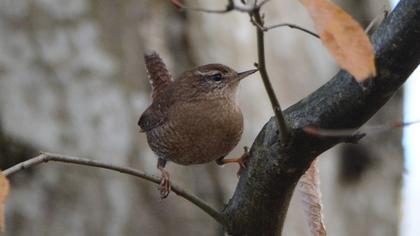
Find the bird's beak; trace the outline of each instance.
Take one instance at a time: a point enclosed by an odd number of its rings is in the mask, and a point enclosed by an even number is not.
[[[238,73],[238,80],[240,80],[258,71],[258,69],[252,69],[254,70],[250,70]]]

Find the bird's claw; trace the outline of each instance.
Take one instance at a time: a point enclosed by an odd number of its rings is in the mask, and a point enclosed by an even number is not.
[[[239,169],[236,174],[237,174],[238,179],[239,178],[243,170],[246,169],[248,160],[250,156],[249,153],[249,148],[246,146],[244,146],[244,153],[238,158],[228,159],[224,159],[224,157],[217,159],[216,162],[219,165],[223,165],[229,163],[235,163],[239,164]]]
[[[237,177],[239,178],[243,170],[246,169],[248,160],[249,160],[250,155],[249,154],[249,148],[246,146],[244,146],[244,152],[240,158],[238,159],[239,169],[237,172]]]
[[[171,191],[171,187],[169,174],[166,170],[162,169],[161,170],[162,174],[161,181],[159,186],[160,196],[161,199],[165,199],[169,194]]]

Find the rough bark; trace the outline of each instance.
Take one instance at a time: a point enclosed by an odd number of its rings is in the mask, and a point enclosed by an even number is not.
[[[306,134],[300,129],[308,125],[331,129],[357,128],[363,124],[385,104],[405,81],[420,62],[420,46],[417,42],[420,35],[420,0],[406,0],[401,2],[372,36],[372,41],[375,47],[378,76],[362,85],[357,83],[347,72],[341,71],[330,81],[310,95],[284,111],[288,123],[293,129],[292,140],[287,147],[279,147],[277,128],[273,118],[267,123],[256,139],[251,149],[251,156],[248,168],[242,175],[233,197],[223,211],[229,223],[228,232],[235,235],[275,235],[282,230],[283,223],[294,188],[300,177],[308,167],[312,160],[325,151],[344,140],[336,138],[317,138]]]

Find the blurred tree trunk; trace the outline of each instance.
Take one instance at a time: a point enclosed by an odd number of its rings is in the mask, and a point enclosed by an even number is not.
[[[216,15],[193,12],[180,13],[166,0],[130,0],[124,1],[102,0],[24,0],[20,1],[0,1],[0,115],[4,131],[1,135],[39,149],[83,156],[127,165],[155,173],[156,159],[146,144],[144,135],[137,132],[137,118],[150,102],[149,86],[143,64],[143,53],[150,50],[158,50],[175,76],[195,65],[216,62],[227,64],[238,70],[250,69],[256,60],[255,33],[247,15],[235,12],[223,15]],[[173,194],[163,202],[159,200],[156,186],[141,181],[100,170],[54,164],[49,164],[12,177],[12,191],[6,210],[7,235],[224,235],[221,227],[199,210]],[[399,132],[394,131],[385,137],[372,137],[364,143],[361,158],[348,151],[330,151],[322,157],[321,173],[330,177],[322,179],[327,228],[330,235],[395,235],[398,229],[397,211],[401,182],[402,162]],[[274,83],[283,108],[295,102],[319,86],[335,73],[336,68],[319,41],[306,34],[286,28],[267,32],[267,57],[269,73],[283,79]],[[217,168],[214,164],[186,167],[170,164],[169,169],[174,180],[221,209],[232,193],[237,182],[236,167]],[[261,82],[256,75],[242,83],[240,97],[246,125],[244,136],[233,156],[241,154],[243,146],[251,143],[272,112]],[[309,17],[297,1],[271,1],[265,9],[267,23],[293,22],[311,28]],[[383,8],[368,1],[345,1],[347,10],[358,13],[357,17],[365,25]],[[307,235],[298,201],[293,201],[284,235]],[[401,97],[397,98],[374,118],[383,123],[401,119]],[[369,161],[360,178],[349,181],[343,170],[348,170],[349,159]],[[191,5],[198,5],[211,8],[223,8],[226,0],[211,1],[186,1]],[[15,161],[26,154],[2,155],[0,164]],[[353,4],[361,9],[352,9]]]

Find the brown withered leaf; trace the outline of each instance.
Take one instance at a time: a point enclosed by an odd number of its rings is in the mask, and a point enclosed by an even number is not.
[[[316,29],[319,33],[321,40],[326,47],[340,66],[354,76],[356,80],[360,82],[376,76],[376,71],[373,46],[370,42],[368,37],[362,28],[354,19],[338,6],[326,0],[299,0],[306,8],[314,22]]]
[[[317,160],[314,160],[309,168],[306,172],[301,178],[298,184],[298,188],[304,211],[305,219],[312,235],[315,236],[326,236],[326,231],[325,226],[323,221],[322,210],[319,173],[318,167]]]
[[[4,209],[5,201],[9,192],[9,183],[7,179],[0,170],[0,232],[3,232],[5,227],[4,213]]]

